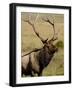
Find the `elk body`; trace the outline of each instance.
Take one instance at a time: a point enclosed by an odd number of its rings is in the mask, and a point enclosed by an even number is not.
[[[53,39],[47,40],[49,39],[44,40],[35,29],[34,24],[33,24],[27,20],[26,22],[27,22],[32,26],[35,33],[42,42],[43,43],[43,47],[39,49],[36,49],[27,54],[22,56],[21,65],[22,75],[23,77],[23,74],[27,75],[34,76],[35,73],[37,73],[39,77],[40,75],[41,77],[43,69],[49,64],[53,57],[55,53],[58,49],[54,44],[53,46],[53,43],[57,38],[54,37],[55,33],[55,31],[54,24],[52,23],[48,20],[43,20],[47,22],[48,22],[53,26],[54,34],[52,38]]]

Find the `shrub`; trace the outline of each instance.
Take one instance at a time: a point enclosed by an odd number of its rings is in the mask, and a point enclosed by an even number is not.
[[[56,46],[60,48],[64,48],[64,44],[63,41],[58,41],[56,44]]]

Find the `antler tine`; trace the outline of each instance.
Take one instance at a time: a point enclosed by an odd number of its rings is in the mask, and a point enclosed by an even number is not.
[[[55,38],[55,30],[54,19],[53,20],[53,29],[54,33],[52,39],[54,41],[58,38]]]
[[[28,20],[23,20],[23,21],[29,23],[27,24],[34,25]]]
[[[36,30],[34,24],[32,23],[28,20],[24,20],[22,21],[26,22],[31,25],[35,33],[42,42],[43,44],[45,41],[39,34]]]
[[[53,27],[54,24],[47,18],[49,20],[41,19],[44,20],[45,22],[49,22]]]
[[[54,18],[53,20],[53,24],[47,17],[47,20],[43,19],[46,23],[47,22],[53,26],[53,30],[54,32],[53,37],[48,41],[51,42],[49,41],[53,41],[57,40],[57,36],[55,39],[55,29],[54,22]]]

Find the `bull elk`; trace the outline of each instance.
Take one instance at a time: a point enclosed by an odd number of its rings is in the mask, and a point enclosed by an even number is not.
[[[42,47],[39,49],[35,49],[32,51],[24,55],[22,55],[21,64],[21,73],[22,77],[24,73],[26,75],[34,76],[34,75],[36,72],[38,76],[41,76],[42,74],[43,69],[49,64],[53,57],[55,53],[56,51],[57,53],[58,48],[56,47],[57,46],[52,43],[56,40],[57,40],[57,37],[54,36],[56,36],[55,33],[55,29],[54,22],[52,23],[48,18],[47,20],[43,19],[44,21],[52,25],[54,33],[52,38],[49,40],[48,39],[48,38],[45,40],[41,37],[37,31],[36,32],[35,25],[34,24],[29,21],[31,20],[23,20],[26,22],[30,25],[31,25],[34,31],[37,36],[41,41],[43,43],[43,47]]]

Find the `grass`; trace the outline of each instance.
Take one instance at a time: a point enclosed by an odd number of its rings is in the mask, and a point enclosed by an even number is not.
[[[61,48],[59,48],[59,49],[57,53],[56,52],[52,60],[48,66],[43,70],[43,76],[53,76],[60,75],[64,75],[64,46],[63,48],[64,45],[63,46],[64,38],[64,30],[63,32],[64,28],[63,23],[55,23],[56,34],[57,32],[58,34],[58,44],[56,40],[56,42],[58,47],[63,47]],[[21,44],[22,48],[21,49],[22,53],[25,52],[26,53],[34,49],[35,48],[39,48],[43,46],[42,42],[40,40],[35,34],[33,31],[32,27],[28,24],[22,21],[22,25],[21,23],[22,26],[21,37],[22,35],[21,40]],[[49,40],[52,36],[53,34],[53,30],[50,24],[49,26],[47,23],[36,23],[36,27],[35,25],[37,31],[38,31],[41,36],[45,39],[48,37],[49,37]]]

